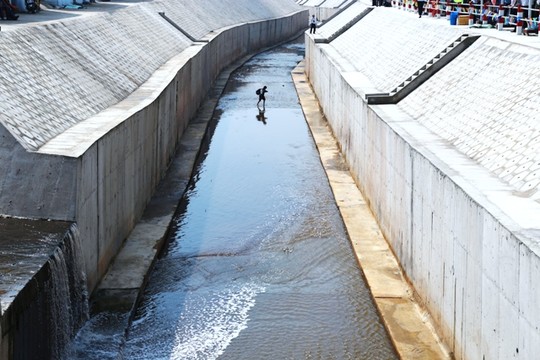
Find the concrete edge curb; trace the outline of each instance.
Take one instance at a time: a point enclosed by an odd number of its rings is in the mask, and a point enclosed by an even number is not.
[[[306,119],[314,139],[337,204],[342,217],[354,252],[367,284],[371,291],[373,299],[398,355],[402,359],[452,359],[453,357],[442,342],[436,332],[429,314],[415,299],[414,290],[408,282],[394,254],[379,229],[378,224],[351,175],[338,147],[337,143],[320,109],[318,101],[304,72],[304,60],[292,72],[293,81]]]

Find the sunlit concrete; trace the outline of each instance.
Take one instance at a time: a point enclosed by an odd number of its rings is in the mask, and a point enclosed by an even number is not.
[[[539,42],[537,37],[520,36],[510,32],[450,25],[443,19],[426,18],[395,8],[376,8],[329,44],[321,43],[322,35],[306,36],[306,70],[322,108],[357,183],[421,302],[429,311],[444,342],[458,359],[533,358],[538,352],[540,333],[537,327],[539,313],[534,306],[540,299],[539,287],[530,280],[539,276],[540,205],[539,201],[539,128],[536,119],[539,104],[536,100]],[[477,34],[481,37],[471,47],[396,105],[366,105],[365,94],[387,92],[405,80],[463,33]],[[325,24],[319,32],[324,34]]]
[[[177,146],[178,140],[220,71],[231,62],[255,50],[288,37],[305,27],[307,13],[293,3],[268,0],[261,2],[238,1],[213,3],[157,1],[116,8],[112,11],[92,12],[82,16],[62,18],[41,24],[8,24],[0,33],[1,73],[10,75],[9,81],[0,81],[0,130],[5,138],[0,149],[4,175],[0,192],[0,213],[4,215],[78,222],[90,288],[94,288],[140,216],[169,164]],[[157,13],[163,12],[198,41],[194,43]]]

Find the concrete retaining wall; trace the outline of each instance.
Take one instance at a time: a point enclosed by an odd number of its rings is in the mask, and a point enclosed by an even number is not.
[[[27,152],[4,127],[0,126],[0,162],[2,166],[2,177],[0,181],[0,214],[7,214],[18,217],[41,218],[54,218],[58,220],[73,221],[76,203],[73,195],[76,188],[76,162],[72,159],[47,155],[41,156],[37,162],[35,154]]]
[[[321,21],[325,21],[339,11],[339,9],[338,8],[316,7],[309,7],[309,17],[311,17],[311,15],[315,15],[318,20]],[[306,23],[310,22],[307,18]]]
[[[363,98],[370,85],[363,74],[353,71],[344,63],[337,61],[340,57],[331,46],[323,44],[314,45],[312,37],[306,36],[306,70],[325,114],[344,153],[353,174],[402,266],[438,326],[443,339],[457,359],[508,359],[512,358],[533,359],[540,351],[540,312],[537,305],[540,301],[540,286],[534,279],[540,278],[540,260],[538,249],[539,230],[520,227],[500,208],[494,205],[485,194],[504,187],[495,177],[470,159],[451,148],[393,105],[367,106]],[[484,189],[473,186],[472,177],[484,178]]]

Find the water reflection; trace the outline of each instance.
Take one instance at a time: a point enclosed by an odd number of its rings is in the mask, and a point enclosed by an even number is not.
[[[261,122],[265,125],[266,125],[266,122],[267,118],[265,116],[265,110],[263,109],[264,110],[259,109],[259,112],[257,116],[256,114],[256,119]]]

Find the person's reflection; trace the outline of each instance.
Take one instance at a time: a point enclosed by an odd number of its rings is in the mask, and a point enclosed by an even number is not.
[[[266,124],[266,120],[267,118],[265,116],[265,110],[263,109],[259,109],[259,113],[256,117],[258,121],[261,121],[265,126]]]

